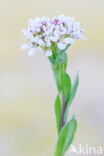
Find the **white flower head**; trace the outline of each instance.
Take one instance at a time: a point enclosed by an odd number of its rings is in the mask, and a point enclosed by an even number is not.
[[[23,30],[23,32],[26,37],[28,41],[28,44],[25,44],[20,47],[24,50],[30,48],[29,53],[29,55],[33,55],[35,52],[37,47],[42,53],[43,53],[47,56],[51,56],[53,53],[53,45],[57,46],[60,50],[65,49],[65,47],[69,44],[73,44],[74,40],[77,39],[82,38],[80,39],[85,39],[82,34],[83,34],[84,30],[80,28],[80,23],[75,21],[76,20],[72,17],[70,17],[62,15],[59,15],[52,18],[40,17],[42,18],[37,17],[34,19],[30,19],[28,22],[28,26],[26,30]],[[59,50],[58,51],[59,53]]]

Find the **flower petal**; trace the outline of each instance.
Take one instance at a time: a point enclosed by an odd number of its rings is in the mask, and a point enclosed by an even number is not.
[[[21,45],[21,47],[22,50],[26,50],[30,47],[29,46],[28,44],[25,44]]]
[[[31,48],[28,53],[29,56],[33,56],[35,54],[36,50],[36,48]]]
[[[64,38],[63,41],[64,43],[69,44],[73,44],[74,40],[74,39],[67,37],[68,38]]]
[[[52,51],[51,50],[47,50],[45,54],[47,56],[51,56],[52,55]]]
[[[40,47],[38,47],[38,50],[43,53],[44,53],[44,50]]]
[[[66,49],[64,48],[66,47],[64,43],[60,42],[57,44],[58,48],[62,50],[62,49]]]

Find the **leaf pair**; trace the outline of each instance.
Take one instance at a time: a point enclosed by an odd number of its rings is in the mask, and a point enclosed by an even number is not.
[[[59,95],[58,95],[55,102],[55,109],[56,119],[57,127],[58,139],[56,147],[55,156],[64,156],[65,153],[71,144],[73,140],[77,125],[77,123],[75,119],[74,118],[74,117],[63,127],[61,131],[60,130],[61,114],[61,103]],[[78,75],[78,73],[76,77],[73,85],[70,92],[70,95],[67,105],[64,117],[64,121],[66,121],[68,114],[69,108],[72,101],[75,96],[78,85],[79,80]],[[65,93],[66,93],[67,96],[67,93],[68,89]],[[67,80],[66,81],[67,83]]]

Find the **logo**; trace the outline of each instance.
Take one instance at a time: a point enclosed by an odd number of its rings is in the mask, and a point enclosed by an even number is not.
[[[85,146],[80,144],[79,145],[77,148],[73,145],[71,144],[70,148],[66,155],[66,156],[70,156],[70,153],[73,153],[79,155],[104,155],[104,147],[103,146],[99,146],[95,147],[96,146],[89,146],[87,143]]]
[[[69,153],[74,152],[75,153],[79,153],[79,152],[74,145],[71,144]]]

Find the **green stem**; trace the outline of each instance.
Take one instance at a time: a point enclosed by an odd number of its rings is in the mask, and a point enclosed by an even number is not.
[[[60,126],[60,132],[61,130],[64,126],[66,123],[66,121],[64,121],[64,117],[66,110],[66,101],[64,96],[63,85],[65,84],[61,84],[62,86],[62,87],[61,91],[58,90],[60,96],[61,106],[61,113]],[[62,61],[59,65],[58,63],[58,70],[56,70],[56,71],[59,76],[59,80],[58,81],[62,81],[60,79],[60,70],[65,72],[65,70],[63,60]],[[56,84],[57,84],[57,80],[56,79]],[[57,67],[56,66],[56,68],[57,68]],[[55,68],[54,67],[54,69],[55,69]],[[58,82],[59,83],[61,82]]]
[[[67,60],[67,56],[65,52],[66,51],[61,51],[60,53],[56,54],[55,50],[53,50],[53,54],[50,58],[49,56],[49,59],[51,63],[54,74],[55,80],[56,80],[56,84],[58,89],[58,94],[60,95],[61,107],[61,112],[60,127],[60,132],[61,130],[64,126],[66,123],[66,121],[64,121],[64,117],[66,109],[66,104],[67,106],[66,100],[64,96],[64,92],[63,87],[64,89],[64,84],[62,82],[61,78],[62,74],[61,76],[62,73],[66,73]]]
[[[66,122],[64,121],[64,117],[66,109],[66,103],[63,95],[61,93],[60,97],[61,101],[61,115],[60,128],[60,132],[61,130],[64,126]]]

